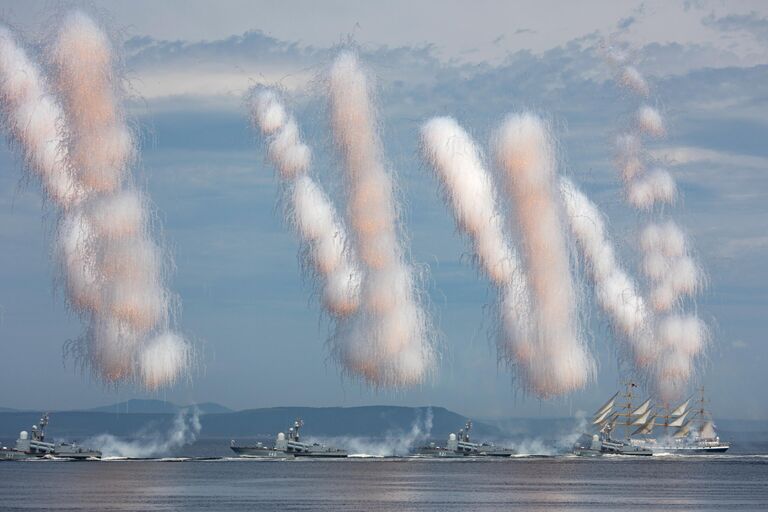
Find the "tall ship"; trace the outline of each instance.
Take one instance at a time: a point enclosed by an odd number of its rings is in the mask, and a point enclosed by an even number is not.
[[[327,446],[317,443],[309,443],[301,441],[299,433],[304,424],[301,419],[297,419],[292,427],[288,428],[288,435],[282,432],[278,433],[273,447],[269,447],[259,443],[252,445],[238,445],[235,440],[231,440],[230,447],[239,457],[254,458],[288,458],[303,457],[326,458],[343,458],[349,456],[345,450]]]
[[[592,423],[597,430],[597,434],[581,436],[573,451],[581,455],[615,453],[627,455],[667,454],[716,454],[725,452],[731,447],[729,443],[721,441],[716,432],[712,416],[705,406],[707,402],[704,395],[704,389],[700,387],[698,400],[692,396],[673,407],[663,403],[660,407],[653,407],[651,398],[647,398],[639,405],[633,404],[637,385],[629,382],[624,393],[618,392],[605,403],[593,416]]]
[[[80,446],[75,443],[69,443],[63,442],[57,443],[46,441],[45,436],[45,429],[49,422],[49,413],[44,413],[37,425],[33,425],[31,432],[21,431],[14,447],[0,447],[0,460],[19,460],[44,457],[53,457],[79,460],[100,459],[102,455],[100,451]]]
[[[485,456],[490,457],[509,457],[517,453],[515,450],[496,446],[490,443],[476,443],[471,441],[470,435],[472,427],[472,423],[470,419],[466,424],[464,428],[458,431],[458,435],[454,433],[449,434],[446,446],[442,447],[434,443],[430,443],[415,450],[414,455],[421,457],[429,457],[452,458]]]

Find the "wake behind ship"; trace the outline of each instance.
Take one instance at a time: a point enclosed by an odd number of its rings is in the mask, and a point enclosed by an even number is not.
[[[330,458],[345,458],[349,454],[344,450],[333,447],[329,447],[318,443],[307,443],[301,441],[299,432],[304,423],[301,419],[297,419],[293,427],[289,427],[287,436],[281,432],[277,434],[274,446],[270,448],[260,443],[248,446],[238,446],[235,440],[231,441],[230,448],[241,457],[254,458],[282,458],[280,459],[299,457]]]

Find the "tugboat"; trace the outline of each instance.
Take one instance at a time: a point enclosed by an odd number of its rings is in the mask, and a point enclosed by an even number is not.
[[[269,448],[260,443],[249,446],[238,446],[235,440],[231,441],[230,448],[241,457],[258,458],[282,458],[280,459],[299,457],[328,458],[346,458],[349,454],[344,450],[315,443],[301,442],[299,432],[304,424],[300,418],[294,422],[294,426],[289,428],[287,436],[282,432],[277,434],[274,448]]]
[[[0,447],[0,460],[20,460],[34,458],[53,457],[79,460],[100,459],[102,455],[100,451],[79,446],[74,443],[53,443],[45,441],[45,428],[49,422],[49,413],[44,413],[37,425],[33,425],[31,435],[26,431],[21,431],[14,448]]]
[[[490,443],[475,443],[470,441],[470,434],[472,427],[472,423],[470,419],[466,424],[464,429],[459,429],[458,436],[454,433],[449,434],[446,447],[437,446],[434,442],[415,450],[414,456],[423,457],[457,458],[466,457],[509,457],[518,453],[514,450],[500,447]]]

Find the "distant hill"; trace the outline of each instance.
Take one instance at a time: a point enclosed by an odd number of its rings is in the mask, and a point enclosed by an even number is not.
[[[233,412],[217,404],[200,404],[198,408],[207,413],[200,416],[202,428],[199,438],[271,441],[277,432],[285,432],[297,417],[305,421],[304,434],[309,438],[361,437],[366,438],[389,438],[405,435],[416,426],[432,440],[444,441],[448,434],[462,428],[467,418],[460,414],[441,407],[364,406],[360,407],[281,407],[254,409]],[[155,400],[131,400],[123,403],[88,411],[72,411],[52,412],[48,433],[54,439],[83,440],[95,435],[106,433],[122,437],[134,437],[153,432],[164,433],[171,430],[179,407],[171,403]],[[473,439],[503,442],[513,442],[536,439],[544,441],[563,440],[587,427],[573,418],[510,418],[502,420],[473,421]],[[721,420],[716,423],[723,439],[733,440],[735,446],[745,447],[768,439],[768,422],[760,421]],[[39,420],[40,412],[0,411],[0,442],[13,443],[20,430],[28,430]],[[427,429],[428,418],[431,418],[431,428]]]
[[[0,413],[5,412],[18,412],[18,410],[16,409],[1,407],[0,408]]]
[[[186,407],[177,405],[166,401],[150,399],[132,399],[127,401],[85,410],[81,412],[100,412],[122,414],[140,413],[141,414],[174,414]],[[233,412],[232,410],[222,405],[210,402],[195,404],[202,414],[217,414]]]
[[[199,437],[212,438],[242,438],[271,439],[278,431],[286,431],[296,418],[302,418],[305,423],[305,435],[319,437],[355,436],[366,437],[385,437],[409,432],[415,424],[425,431],[427,420],[431,417],[431,437],[441,439],[463,427],[467,417],[441,407],[420,407],[367,406],[363,407],[283,407],[256,409],[234,412],[212,412],[201,416],[202,430]],[[53,438],[83,439],[97,434],[108,433],[119,436],[133,436],[140,432],[169,430],[172,426],[176,411],[166,403],[158,401],[147,406],[167,412],[135,412],[139,407],[129,402],[126,407],[91,411],[65,411],[52,413],[48,432]],[[13,441],[22,429],[28,430],[39,418],[39,412],[0,412],[0,440]],[[498,428],[476,421],[473,432],[480,438],[499,438],[502,434]]]

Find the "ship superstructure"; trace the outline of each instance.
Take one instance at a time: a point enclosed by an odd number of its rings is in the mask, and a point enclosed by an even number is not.
[[[329,447],[318,443],[309,443],[301,440],[300,431],[304,424],[301,419],[297,419],[289,429],[287,435],[282,432],[278,433],[273,447],[269,448],[261,443],[247,446],[238,446],[235,440],[231,441],[230,448],[241,457],[262,458],[285,458],[304,457],[327,458],[345,458],[349,454],[344,450],[333,447]]]
[[[44,413],[38,423],[32,426],[31,432],[21,431],[14,448],[0,447],[0,460],[16,460],[48,456],[62,458],[82,460],[89,459],[99,459],[102,455],[100,451],[82,447],[74,443],[67,443],[63,442],[57,443],[46,441],[45,436],[45,429],[49,422],[49,413]]]
[[[442,447],[432,443],[415,450],[415,455],[420,456],[453,458],[458,457],[476,457],[480,456],[497,457],[509,457],[517,453],[515,450],[496,446],[490,443],[476,443],[471,441],[470,435],[472,427],[472,423],[469,419],[463,429],[458,430],[458,435],[454,433],[449,434],[446,446]]]

